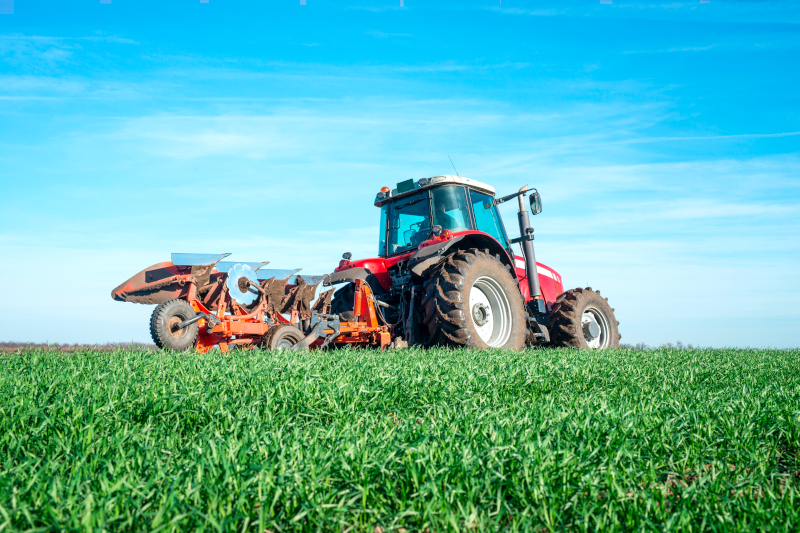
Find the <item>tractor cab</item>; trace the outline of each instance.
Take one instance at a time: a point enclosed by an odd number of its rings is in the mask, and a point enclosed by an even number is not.
[[[377,196],[374,204],[381,208],[381,224],[379,244],[379,257],[389,257],[410,252],[417,249],[419,245],[433,236],[435,228],[453,233],[479,231],[488,234],[510,253],[509,241],[496,207],[492,204],[495,192],[493,187],[472,179],[449,175],[442,175],[417,181],[409,180],[398,184],[397,189],[392,190],[385,186]]]

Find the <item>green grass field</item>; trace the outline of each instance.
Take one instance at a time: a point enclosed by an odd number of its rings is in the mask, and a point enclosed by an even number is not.
[[[204,356],[138,351],[0,354],[0,531],[41,530],[361,531],[628,530],[800,531],[800,350],[620,350],[597,352],[546,350],[524,352],[424,350],[293,353],[252,352]]]

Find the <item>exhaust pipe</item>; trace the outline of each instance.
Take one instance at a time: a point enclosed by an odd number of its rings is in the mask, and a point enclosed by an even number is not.
[[[533,300],[527,303],[534,314],[546,313],[546,309],[542,297],[538,277],[538,273],[533,244],[533,229],[530,225],[529,216],[523,199],[528,188],[526,184],[520,189],[518,197],[519,207],[518,219],[520,230],[520,237],[519,241],[525,257],[525,267],[529,292]]]

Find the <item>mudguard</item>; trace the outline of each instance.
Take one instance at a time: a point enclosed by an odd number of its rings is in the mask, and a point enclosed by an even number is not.
[[[324,276],[323,285],[328,286],[346,282],[355,282],[356,279],[366,280],[370,273],[366,268],[356,267],[337,272]]]
[[[448,240],[422,248],[409,258],[408,263],[408,269],[414,274],[423,278],[429,268],[439,263],[442,258],[451,247],[463,239],[463,235]]]

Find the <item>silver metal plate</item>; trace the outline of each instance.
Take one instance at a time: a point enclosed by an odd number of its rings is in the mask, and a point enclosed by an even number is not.
[[[219,261],[216,266],[216,270],[221,273],[226,273],[237,264],[248,265],[253,271],[257,271],[260,268],[268,264],[270,262],[243,262],[223,261]]]
[[[259,279],[264,280],[272,278],[279,279],[286,279],[292,277],[294,277],[296,273],[302,269],[271,269],[261,268],[256,273]]]

